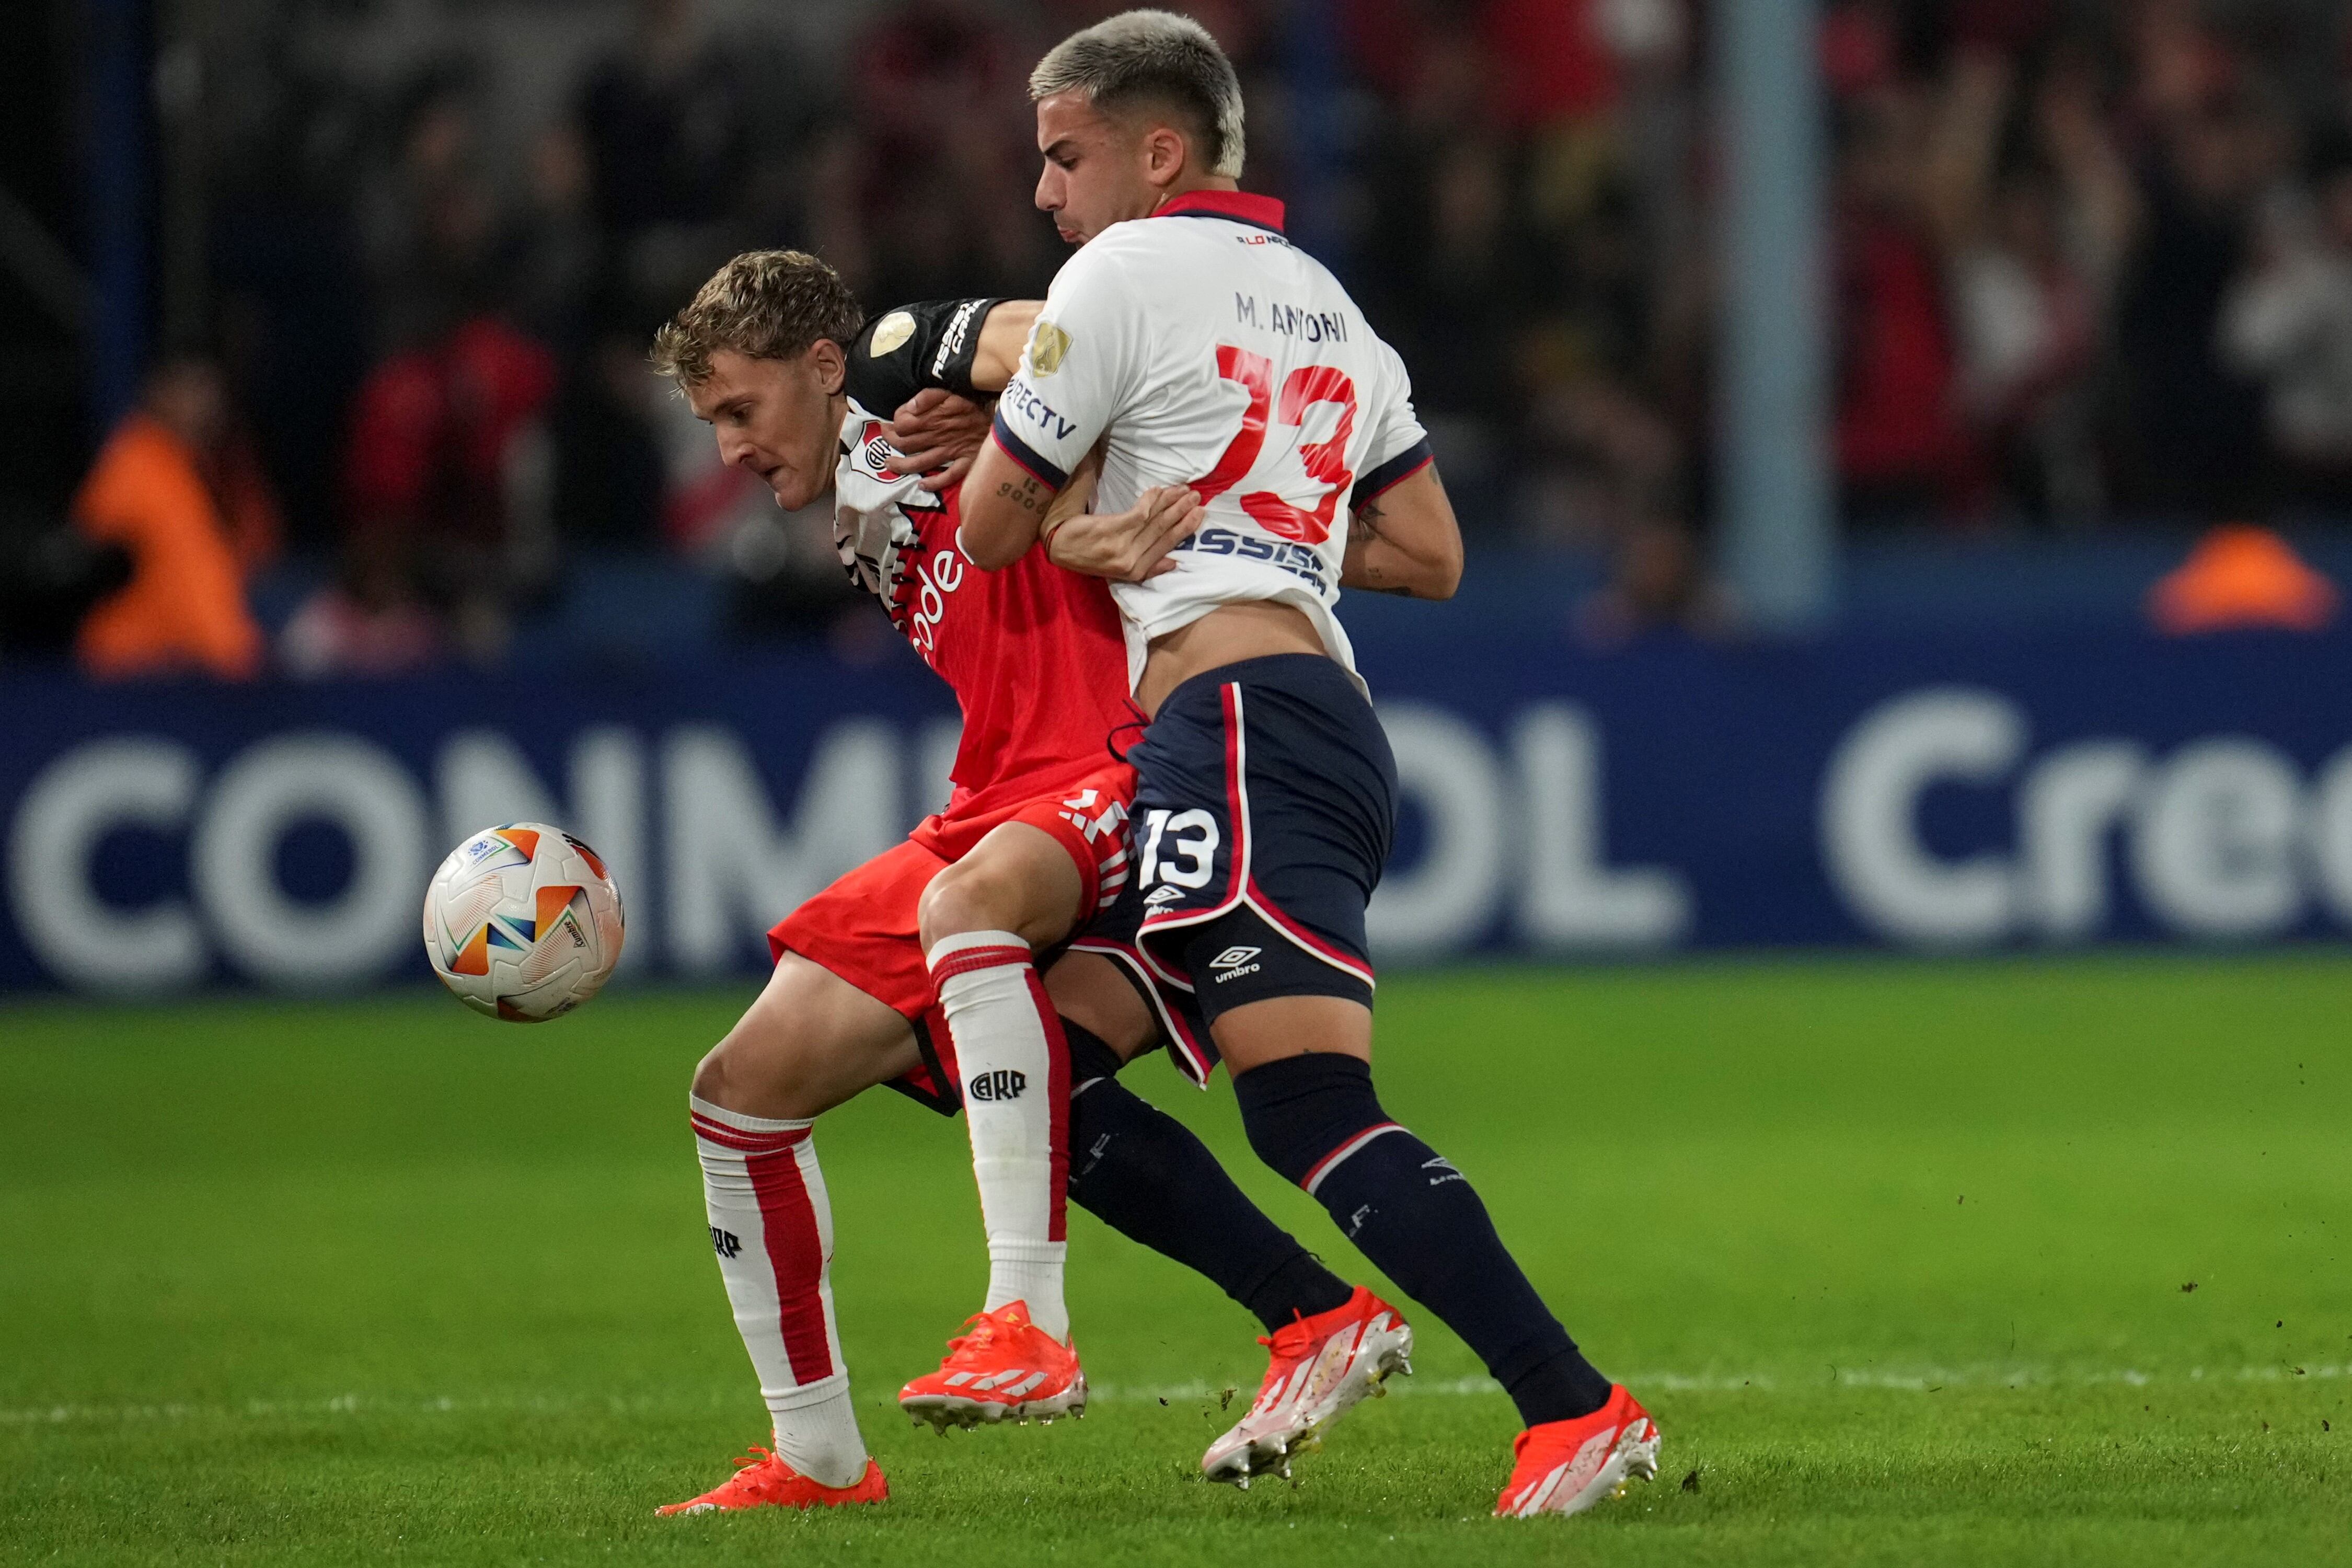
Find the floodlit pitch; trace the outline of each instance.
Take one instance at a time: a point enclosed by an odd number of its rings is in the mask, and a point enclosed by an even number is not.
[[[1780,962],[1570,974],[1515,969],[1395,979],[1380,1001],[1390,1091],[1476,1174],[1534,1278],[1646,1392],[1673,1436],[1660,1483],[1555,1534],[1486,1520],[1513,1413],[1461,1346],[1425,1319],[1412,1377],[1350,1418],[1297,1478],[1241,1494],[1197,1481],[1198,1454],[1263,1365],[1247,1316],[1195,1277],[1074,1218],[1071,1305],[1097,1394],[1084,1423],[932,1437],[891,1418],[895,1380],[937,1359],[934,1337],[984,1268],[961,1131],[894,1097],[868,1097],[828,1122],[845,1343],[893,1500],[852,1517],[761,1513],[665,1523],[649,1510],[700,1482],[716,1450],[764,1438],[765,1419],[720,1303],[677,1105],[682,1070],[740,1006],[736,993],[616,995],[544,1031],[487,1031],[436,994],[341,1006],[220,1002],[159,1011],[9,1005],[0,1022],[0,1561],[549,1562],[1555,1562],[1569,1549],[1614,1563],[2352,1562],[2352,1295],[2347,959],[2320,953],[2255,961],[2126,958],[1959,964]],[[1226,1087],[1200,1096],[1150,1060],[1131,1079],[1201,1130],[1276,1216],[1307,1230],[1316,1215],[1245,1153]]]

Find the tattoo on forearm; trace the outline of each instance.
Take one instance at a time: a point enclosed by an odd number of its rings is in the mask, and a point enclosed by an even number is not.
[[[1405,597],[1417,597],[1414,590],[1409,585],[1387,585],[1384,580],[1388,574],[1378,565],[1366,563],[1361,567],[1363,578],[1362,590]]]
[[[1017,483],[1009,479],[1001,483],[996,493],[998,497],[1010,500],[1026,512],[1034,513],[1042,512],[1053,500],[1052,495],[1045,493],[1043,484],[1033,477]]]

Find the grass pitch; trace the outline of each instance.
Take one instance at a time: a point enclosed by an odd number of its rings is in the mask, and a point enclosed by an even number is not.
[[[879,1092],[819,1129],[838,1226],[835,1289],[866,1433],[896,1494],[881,1510],[656,1521],[653,1508],[710,1486],[765,1422],[709,1255],[682,1098],[690,1064],[746,999],[739,993],[618,995],[543,1030],[488,1026],[436,994],[341,1007],[223,1002],[161,1010],[0,1006],[0,1562],[1255,1563],[2352,1563],[2352,961],[2313,955],[2251,961],[1716,964],[1580,974],[1506,970],[1391,980],[1381,1000],[1381,1073],[1386,1105],[1473,1175],[1524,1262],[1596,1362],[1641,1393],[1666,1435],[1661,1480],[1576,1521],[1487,1520],[1516,1422],[1464,1348],[1423,1313],[1417,1376],[1350,1418],[1298,1478],[1242,1494],[1197,1480],[1197,1455],[1264,1369],[1252,1322],[1210,1287],[1073,1212],[1072,1301],[1097,1403],[1084,1423],[937,1437],[909,1429],[890,1399],[979,1299],[984,1255],[961,1127]],[[1225,1085],[1197,1095],[1150,1059],[1129,1080],[1202,1129],[1247,1187],[1345,1272],[1370,1277],[1318,1210],[1247,1155]]]

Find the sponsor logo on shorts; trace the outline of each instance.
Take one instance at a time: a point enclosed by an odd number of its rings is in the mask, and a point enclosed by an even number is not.
[[[968,1098],[984,1102],[1009,1100],[1018,1098],[1024,1090],[1026,1082],[1025,1074],[1016,1069],[998,1068],[974,1075],[965,1085]]]
[[[1106,797],[1095,789],[1087,788],[1062,802],[1061,816],[1080,829],[1087,844],[1093,845],[1107,835],[1117,836],[1126,822],[1126,807],[1122,801]],[[1125,852],[1122,840],[1116,846],[1121,855]]]
[[[1144,900],[1147,906],[1157,906],[1176,901],[1181,899],[1182,895],[1180,889],[1171,886],[1163,886],[1153,890]]]
[[[1213,982],[1220,984],[1259,971],[1262,966],[1255,962],[1263,950],[1255,946],[1236,945],[1226,949],[1210,961]]]
[[[733,1233],[716,1226],[709,1226],[709,1230],[717,1255],[723,1258],[734,1258],[740,1255],[741,1248],[740,1238]]]

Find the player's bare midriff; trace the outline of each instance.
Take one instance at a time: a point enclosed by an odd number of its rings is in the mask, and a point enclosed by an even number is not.
[[[1270,600],[1222,605],[1199,619],[1151,641],[1145,668],[1134,698],[1148,718],[1153,716],[1168,694],[1191,677],[1242,660],[1279,654],[1300,653],[1328,656],[1307,615],[1291,605]]]

